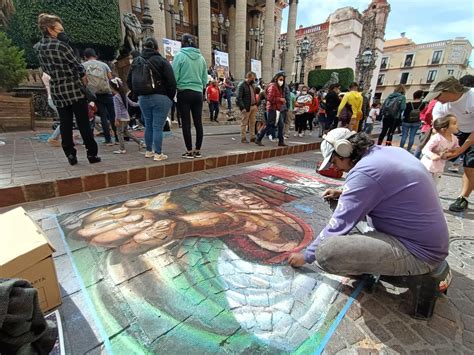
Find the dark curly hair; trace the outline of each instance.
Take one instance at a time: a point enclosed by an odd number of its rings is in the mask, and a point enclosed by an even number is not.
[[[360,132],[348,138],[349,142],[351,142],[353,146],[353,151],[349,157],[354,165],[360,160],[370,147],[371,147],[376,143],[371,139],[369,135],[364,132]]]

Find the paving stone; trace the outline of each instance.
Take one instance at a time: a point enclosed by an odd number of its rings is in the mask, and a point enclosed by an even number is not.
[[[474,317],[465,314],[461,314],[461,318],[464,325],[464,329],[468,330],[469,331],[474,332]]]
[[[446,342],[446,339],[428,327],[418,323],[411,325],[411,326],[414,331],[424,339],[427,343],[431,345],[435,345],[442,344]]]
[[[434,355],[435,353],[433,351],[429,350],[424,349],[426,350],[414,350],[410,351],[410,355]]]
[[[438,355],[446,355],[459,354],[463,354],[463,353],[459,348],[459,346],[457,347],[453,345],[454,346],[450,348],[446,348],[438,349],[434,352]]]
[[[446,297],[442,297],[437,300],[435,308],[435,313],[439,316],[443,318],[445,318],[454,322],[457,321],[457,315],[458,313],[456,308],[454,304]]]
[[[107,264],[108,270],[108,274],[116,286],[146,271],[151,270],[151,266],[147,263],[140,257],[134,257],[126,258],[116,249],[108,251],[111,262]]]
[[[459,329],[458,325],[454,322],[448,320],[444,318],[439,317],[435,315],[428,321],[427,325],[432,329],[436,331],[442,335],[453,341],[456,339],[456,335]]]
[[[356,327],[352,326],[352,324],[348,319],[344,318],[340,324],[338,331],[338,333],[342,335],[347,343],[350,345],[356,344],[357,342],[362,341],[365,337],[365,335]]]
[[[360,327],[369,335],[370,339],[377,343],[387,343],[392,337],[382,326],[376,319],[369,319],[364,322],[360,324]]]
[[[255,316],[256,322],[256,326],[259,330],[266,331],[272,331],[273,327],[272,320],[272,313],[270,312],[260,312]]]
[[[333,335],[325,348],[323,352],[324,355],[328,355],[335,354],[342,350],[342,349],[346,348],[346,344],[345,344],[343,336],[338,332],[334,334]]]
[[[382,319],[384,317],[388,314],[387,309],[384,307],[372,297],[361,304],[362,312],[363,315],[365,311],[371,312],[370,313],[378,319]]]
[[[421,339],[401,321],[395,320],[396,321],[391,321],[385,324],[385,326],[394,336],[398,340],[403,344],[407,345],[411,345],[417,343]]]
[[[469,349],[474,349],[474,332],[469,331],[465,330],[462,335],[462,339],[464,346],[465,346]]]
[[[472,307],[472,303],[466,299],[456,300],[455,307],[463,314],[467,314],[473,316],[474,316],[474,307]]]
[[[399,345],[394,345],[389,347],[396,352],[398,354],[404,355],[408,353],[405,351],[403,346]]]
[[[354,321],[358,319],[362,316],[362,308],[359,302],[354,302],[349,309],[347,313],[347,315],[350,319]]]

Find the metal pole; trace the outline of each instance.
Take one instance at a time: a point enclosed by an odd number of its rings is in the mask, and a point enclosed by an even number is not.
[[[305,55],[302,55],[301,62],[300,80],[300,83],[303,84],[304,84],[304,78],[305,62]]]
[[[300,63],[299,57],[297,57],[295,63],[296,63],[295,72],[295,84],[298,80],[298,71],[299,61]]]

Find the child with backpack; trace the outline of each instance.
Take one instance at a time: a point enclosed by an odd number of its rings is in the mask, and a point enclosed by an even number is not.
[[[455,135],[459,130],[457,124],[456,116],[449,114],[434,121],[433,126],[437,133],[431,136],[431,134],[427,136],[421,146],[423,156],[421,160],[422,164],[426,167],[431,174],[433,178],[434,183],[438,190],[438,185],[445,167],[446,161],[444,157],[445,153],[447,153],[451,150],[459,147],[458,139]]]
[[[124,142],[124,136],[128,137],[138,144],[138,150],[140,150],[143,143],[133,135],[128,129],[130,118],[127,108],[130,106],[136,107],[139,105],[128,98],[128,97],[122,82],[119,78],[115,78],[110,81],[110,86],[112,90],[113,94],[113,98],[116,121],[115,122],[117,129],[120,147],[120,148],[112,153],[117,154],[125,154],[126,152]]]

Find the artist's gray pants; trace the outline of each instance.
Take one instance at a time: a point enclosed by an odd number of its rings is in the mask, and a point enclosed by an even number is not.
[[[343,275],[352,275],[371,274],[393,276],[418,275],[427,273],[435,269],[440,264],[431,264],[420,259],[414,256],[399,240],[394,237],[378,231],[373,231],[363,234],[353,234],[338,236],[332,236],[325,239],[319,244],[316,250],[316,261],[322,270],[332,274]],[[335,204],[330,207],[334,208]]]

